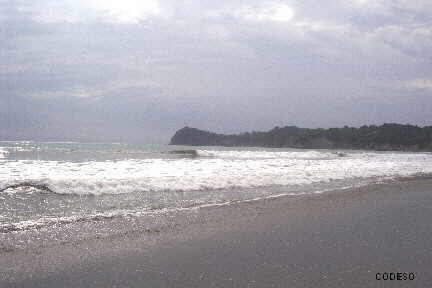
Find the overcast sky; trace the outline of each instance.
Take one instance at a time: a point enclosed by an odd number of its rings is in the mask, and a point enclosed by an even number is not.
[[[185,125],[225,133],[270,129],[275,126],[290,125],[313,127],[355,126],[392,122],[432,125],[432,0],[305,0],[293,1],[218,0],[0,0],[0,138],[60,140],[147,142],[167,142],[174,131]]]

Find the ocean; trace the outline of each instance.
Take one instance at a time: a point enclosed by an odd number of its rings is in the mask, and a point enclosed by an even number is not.
[[[11,141],[0,143],[0,233],[18,233],[54,225],[81,222],[88,222],[117,217],[131,217],[215,205],[228,205],[232,203],[284,196],[317,193],[398,180],[407,177],[429,177],[432,173],[432,153],[358,151],[354,150],[316,150],[257,148],[209,147],[197,147],[158,145],[133,145],[118,143],[95,143]]]

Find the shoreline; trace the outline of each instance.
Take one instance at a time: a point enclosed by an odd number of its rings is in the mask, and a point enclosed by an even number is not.
[[[432,237],[432,225],[429,220],[432,216],[432,179],[418,179],[393,183],[359,187],[348,191],[285,197],[238,203],[225,206],[216,206],[140,219],[110,222],[114,230],[121,227],[117,234],[103,234],[102,226],[96,227],[102,236],[83,238],[79,241],[44,247],[30,247],[26,249],[0,253],[0,284],[5,287],[56,287],[60,286],[105,287],[114,285],[135,287],[146,280],[153,287],[210,287],[212,282],[218,287],[287,287],[309,287],[313,286],[330,287],[337,285],[345,287],[370,287],[384,285],[373,278],[373,272],[416,272],[416,278],[412,283],[400,282],[395,284],[413,287],[426,287],[432,283],[432,278],[425,274],[431,263]],[[153,220],[153,227],[148,226],[149,220]],[[350,269],[359,273],[348,273]],[[80,281],[78,285],[72,285],[75,281]],[[144,266],[150,269],[137,269]]]
[[[91,215],[56,217],[47,217],[36,220],[31,220],[14,223],[0,225],[0,244],[3,236],[9,233],[20,232],[24,233],[42,229],[48,229],[52,228],[57,229],[70,224],[87,222],[92,223],[100,221],[109,221],[118,218],[138,217],[149,216],[154,217],[158,215],[183,212],[192,212],[195,210],[205,209],[215,207],[234,205],[240,205],[244,203],[260,201],[267,201],[273,199],[283,198],[287,197],[292,198],[313,196],[318,194],[331,193],[343,193],[354,189],[358,189],[362,187],[372,187],[412,181],[419,181],[432,179],[432,173],[419,173],[415,175],[407,176],[390,177],[370,182],[352,184],[345,186],[330,188],[325,188],[308,192],[302,191],[284,192],[283,188],[274,189],[274,194],[259,196],[255,198],[239,200],[230,200],[225,202],[211,203],[206,203],[185,207],[175,207],[159,209],[155,209],[142,211],[126,210],[127,211],[102,212]],[[267,187],[253,189],[268,189]],[[0,246],[0,250],[3,248]]]
[[[167,146],[178,147],[183,147],[204,148],[208,147],[213,148],[217,147],[228,148],[232,148],[247,149],[251,148],[256,149],[282,149],[303,150],[326,151],[332,151],[339,152],[337,151],[372,152],[383,152],[406,153],[432,153],[432,149],[412,149],[414,150],[406,149],[381,149],[371,148],[363,147],[365,148],[357,147],[327,147],[315,148],[296,146],[272,146],[240,145],[194,145],[172,144],[166,144]],[[183,149],[177,150],[170,150],[175,152],[178,151],[182,151]],[[197,151],[206,149],[191,149]]]

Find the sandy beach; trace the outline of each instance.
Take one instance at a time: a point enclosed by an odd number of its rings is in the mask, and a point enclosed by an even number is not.
[[[75,241],[60,241],[55,245],[42,245],[20,249],[8,249],[3,242],[0,257],[0,287],[430,287],[432,283],[430,271],[432,264],[432,179],[377,185],[321,194],[285,197],[184,211],[153,218],[152,226],[145,218],[138,220],[126,220],[113,224],[116,220],[106,221],[104,229],[112,225],[112,233],[96,233],[94,237],[81,238]],[[413,273],[415,280],[382,280],[384,273]]]

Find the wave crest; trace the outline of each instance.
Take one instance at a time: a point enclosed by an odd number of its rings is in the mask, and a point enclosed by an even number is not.
[[[6,186],[2,188],[0,188],[0,192],[5,192],[8,190],[13,190],[20,189],[31,188],[44,192],[56,193],[46,184],[40,183],[23,182],[21,183],[15,184],[11,184]]]

